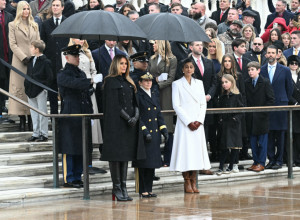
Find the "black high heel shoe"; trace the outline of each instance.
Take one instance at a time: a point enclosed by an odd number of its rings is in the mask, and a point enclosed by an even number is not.
[[[127,201],[127,198],[121,197],[120,195],[116,194],[113,192],[112,193],[112,201],[116,201],[115,200],[117,197],[117,201]]]
[[[150,198],[152,196],[149,194],[140,194],[140,197],[143,198]]]
[[[151,193],[148,192],[148,193],[150,196],[151,197],[157,197],[157,194]]]

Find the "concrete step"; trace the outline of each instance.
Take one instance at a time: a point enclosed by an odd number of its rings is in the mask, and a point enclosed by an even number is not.
[[[36,188],[17,189],[1,191],[0,196],[0,206],[5,206],[13,204],[21,204],[29,202],[35,202],[49,200],[68,198],[75,198],[82,199],[83,195],[83,188],[79,189],[69,188],[57,188],[59,189],[50,188],[34,187]],[[287,178],[287,167],[283,167],[282,169],[276,170],[266,170],[259,173],[255,173],[250,171],[246,171],[238,173],[234,173],[220,176],[214,175],[209,176],[205,176],[199,175],[198,180],[200,187],[200,192],[207,184],[236,181],[245,181],[249,180],[273,177],[278,177]],[[153,190],[154,192],[160,189],[169,189],[175,187],[183,186],[183,179],[179,173],[174,176],[170,176],[161,178],[160,181],[154,181]],[[99,195],[110,194],[112,187],[112,183],[109,181],[104,183],[98,184],[90,184],[90,193],[91,197]],[[136,199],[137,195],[135,192],[135,180],[127,180],[127,188],[131,195]],[[300,168],[297,166],[294,170],[294,175],[297,176],[300,174]],[[40,181],[40,185],[41,183],[44,181]]]
[[[0,143],[17,142],[24,142],[29,138],[32,136],[32,131],[28,131],[26,132],[1,132],[0,135]],[[52,139],[52,131],[49,131],[48,134],[49,141],[50,140]]]

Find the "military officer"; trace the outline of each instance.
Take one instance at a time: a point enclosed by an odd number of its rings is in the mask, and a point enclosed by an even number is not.
[[[131,73],[130,71],[130,76],[133,80],[137,87],[139,87],[139,83],[138,83],[140,76],[141,76],[147,73],[148,63],[149,62],[148,57],[148,52],[138,52],[130,56],[130,59],[132,60],[134,67],[134,69]]]
[[[61,114],[76,114],[93,113],[92,105],[89,93],[89,90],[94,83],[100,82],[101,78],[100,74],[91,79],[87,79],[85,73],[78,68],[79,62],[79,53],[81,49],[81,45],[71,45],[73,46],[66,47],[62,49],[63,55],[65,55],[67,63],[63,69],[57,74],[57,82],[62,102],[61,107]],[[59,124],[59,150],[63,157],[63,167],[64,187],[70,187],[79,188],[83,186],[83,182],[81,180],[81,176],[83,168],[82,147],[82,133],[81,118],[68,117],[60,119]]]
[[[161,141],[161,133],[165,138],[165,142],[168,138],[168,131],[161,113],[158,96],[155,93],[156,91],[151,90],[153,77],[149,72],[139,77],[139,83],[138,94],[140,114],[140,128],[143,133],[146,152],[146,159],[142,160],[134,161],[133,164],[134,167],[138,167],[139,177],[139,190],[140,196],[145,197],[156,197],[156,195],[152,193],[152,189],[153,179],[155,168],[160,168],[162,164],[160,147]]]

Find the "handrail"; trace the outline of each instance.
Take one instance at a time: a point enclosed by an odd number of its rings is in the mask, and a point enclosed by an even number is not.
[[[52,117],[53,141],[53,188],[59,188],[58,150],[58,131],[57,126],[58,122],[58,118],[73,117],[82,117],[82,130],[86,132],[82,132],[83,150],[83,164],[84,186],[84,194],[83,199],[89,199],[89,184],[88,163],[87,159],[88,153],[88,145],[86,137],[88,137],[87,133],[88,119],[95,118],[99,118],[103,117],[103,113],[93,114],[49,114],[42,112],[34,107],[30,105],[26,102],[10,94],[4,90],[0,88],[0,93],[1,93],[24,105],[42,115],[46,117]],[[292,111],[300,110],[300,106],[288,105],[290,106],[273,106],[251,107],[227,108],[208,108],[206,112],[208,114],[238,113],[257,112],[289,111],[288,132],[288,158],[288,178],[293,179],[293,168],[292,164],[293,152],[293,143],[292,120]],[[162,113],[167,115],[171,114],[174,115],[176,111],[172,110],[163,110]]]

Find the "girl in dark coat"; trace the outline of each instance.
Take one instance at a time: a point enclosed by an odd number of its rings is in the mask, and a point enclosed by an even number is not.
[[[141,197],[145,198],[153,197],[157,197],[152,192],[153,179],[155,168],[160,168],[162,165],[160,145],[161,143],[161,133],[165,138],[165,143],[168,139],[168,132],[162,115],[160,111],[159,99],[156,93],[155,95],[156,90],[151,91],[153,76],[149,73],[140,76],[139,83],[140,86],[138,90],[139,106],[141,118],[140,120],[141,128],[143,132],[145,148],[146,148],[146,160],[138,160],[134,162],[133,166],[138,167],[139,181],[139,193]]]
[[[105,78],[104,85],[103,109],[104,115],[103,148],[101,156],[101,160],[105,161],[109,161],[111,176],[113,184],[113,191],[112,189],[113,201],[116,196],[118,201],[129,201],[133,199],[128,196],[126,185],[128,161],[139,160],[145,159],[145,150],[143,144],[143,137],[140,131],[139,120],[139,114],[138,103],[136,97],[136,87],[129,75],[129,70],[130,66],[129,61],[124,55],[116,55],[112,61],[109,72],[109,75]]]
[[[217,171],[217,175],[224,173],[228,174],[232,172],[233,168],[233,164],[238,160],[239,151],[242,147],[242,128],[241,124],[242,113],[227,113],[225,114],[221,114],[219,120],[219,128],[218,132],[219,138],[219,142],[221,150],[219,170]],[[243,107],[243,103],[241,94],[236,86],[235,80],[233,76],[229,74],[224,74],[222,77],[222,94],[219,98],[219,108],[228,108]],[[223,172],[223,167],[227,157],[229,154],[229,150],[231,151],[230,156],[230,163],[227,169]]]

